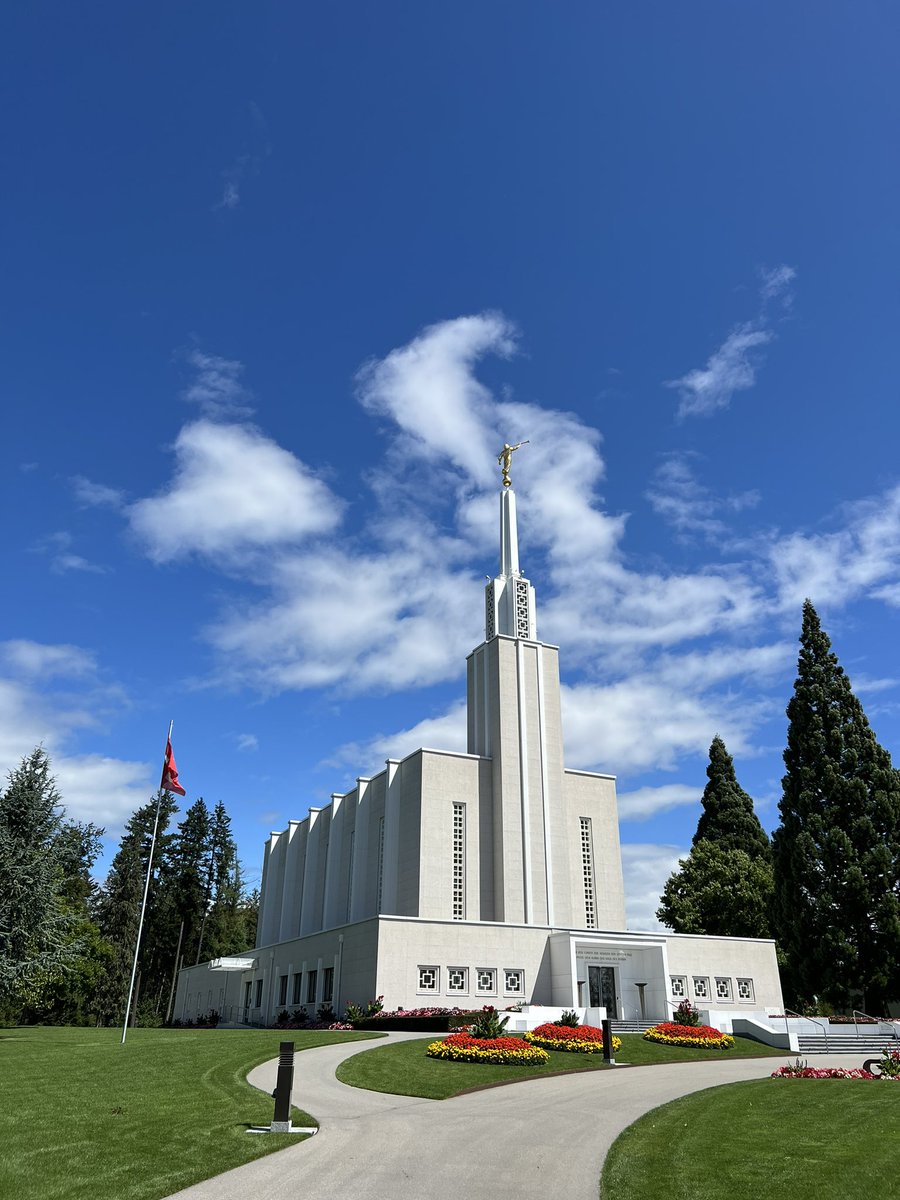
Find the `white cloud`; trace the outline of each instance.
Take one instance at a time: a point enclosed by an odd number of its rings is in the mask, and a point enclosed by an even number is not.
[[[23,639],[13,639],[0,644],[0,660],[11,670],[17,674],[44,679],[55,676],[80,677],[95,673],[97,661],[92,653],[74,645],[64,644],[45,644]]]
[[[117,510],[121,507],[124,501],[124,494],[121,490],[96,482],[79,475],[71,480],[76,499],[82,507],[106,507]]]
[[[763,302],[778,298],[790,303],[790,287],[797,275],[796,269],[786,264],[781,264],[772,268],[761,268],[759,272],[760,282],[760,294]]]
[[[250,733],[242,733],[237,735],[236,741],[238,750],[243,751],[254,751],[258,750],[259,742],[257,735]]]
[[[139,501],[128,508],[131,526],[156,562],[166,562],[195,553],[228,562],[247,550],[286,544],[333,530],[339,519],[342,502],[295,457],[249,425],[219,424],[203,419],[182,427],[175,444],[176,474],[169,487],[157,496]]]
[[[365,743],[351,742],[342,746],[324,764],[337,767],[347,765],[366,774],[373,774],[383,769],[387,759],[401,759],[421,748],[433,749],[465,753],[467,748],[466,708],[464,702],[457,702],[441,715],[423,719],[411,728],[387,735],[380,735]]]
[[[681,784],[643,787],[629,792],[618,793],[618,811],[620,820],[642,821],[663,812],[691,805],[699,805],[703,790],[693,786]]]
[[[685,857],[688,851],[675,846],[647,843],[623,843],[621,847],[626,903],[626,925],[629,930],[651,932],[665,929],[655,915],[663,888],[669,876],[677,869],[679,859]]]
[[[253,410],[249,402],[253,397],[242,382],[244,367],[241,362],[202,352],[197,348],[186,354],[187,361],[197,374],[182,394],[183,399],[199,407],[203,415],[212,419],[230,418],[234,419],[249,416]]]
[[[714,496],[709,489],[698,481],[692,468],[691,461],[695,456],[688,454],[670,454],[657,469],[646,494],[654,511],[681,534],[700,534],[723,547],[729,527],[719,514],[723,512],[736,512],[751,508],[758,504],[761,498],[759,491],[751,490],[721,498]]]
[[[155,787],[152,770],[146,763],[123,760],[97,754],[73,754],[70,747],[76,733],[94,727],[105,706],[120,695],[117,690],[81,678],[90,673],[91,657],[76,647],[16,642],[4,645],[7,666],[23,674],[24,679],[0,678],[0,778],[4,778],[39,744],[49,753],[66,815],[74,820],[91,821],[105,827],[110,834],[117,834],[136,807],[146,802]],[[75,702],[68,696],[41,689],[37,677],[41,661],[53,673],[79,677],[83,688]]]
[[[62,574],[73,571],[97,574],[108,574],[108,568],[99,564],[93,563],[82,556],[70,553],[64,553],[51,558],[50,569],[57,574]]]
[[[665,386],[677,389],[681,399],[676,415],[682,418],[688,416],[706,416],[729,405],[734,393],[751,388],[755,384],[756,368],[753,352],[772,340],[773,334],[751,321],[736,326],[721,345],[710,355],[705,367],[692,370],[678,379],[666,382]]]

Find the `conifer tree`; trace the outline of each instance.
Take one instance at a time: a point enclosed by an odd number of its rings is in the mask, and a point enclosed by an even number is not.
[[[751,797],[738,784],[732,758],[718,734],[710,745],[707,783],[702,796],[702,811],[689,853],[665,884],[656,917],[676,932],[739,937],[770,937],[771,931],[772,872],[769,840],[755,813]]]
[[[124,1014],[134,954],[157,802],[155,795],[129,819],[97,904],[97,918],[104,938],[112,946],[112,954],[98,986],[96,1001],[97,1018],[104,1024],[116,1023]],[[156,843],[153,852],[153,868],[154,875],[167,851],[170,836],[165,832],[175,807],[174,798],[167,791],[162,797]],[[151,945],[151,930],[159,898],[151,881],[147,915],[142,943]],[[152,991],[156,984],[152,962],[142,964],[142,990]]]
[[[46,752],[39,746],[9,776],[8,785],[0,795],[0,999],[27,998],[77,957],[80,947],[72,935],[76,915],[65,901],[64,849],[60,798]]]
[[[769,839],[755,813],[752,799],[738,784],[731,755],[727,751],[724,741],[717,734],[711,743],[707,771],[708,780],[702,796],[703,809],[692,843],[695,847],[701,839],[712,842],[724,850],[741,850],[751,857],[768,859],[770,855]]]
[[[787,710],[789,720],[780,826],[774,835],[775,919],[779,941],[787,956],[799,999],[822,995],[835,1005],[856,1005],[879,1016],[887,999],[897,995],[900,960],[900,775],[892,766],[889,754],[880,746],[822,627],[811,601],[804,602],[797,680]]]

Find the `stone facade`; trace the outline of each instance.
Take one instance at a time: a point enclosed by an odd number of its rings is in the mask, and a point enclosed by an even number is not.
[[[501,496],[501,573],[486,588],[485,640],[467,658],[467,754],[422,748],[378,772],[270,837],[265,848],[258,933],[251,970],[224,974],[207,964],[180,972],[174,1015],[187,1019],[214,1007],[231,1019],[267,1022],[283,1009],[343,1006],[382,995],[389,1008],[436,1004],[463,1007],[525,1003],[584,1008],[628,1019],[664,1019],[682,998],[702,1008],[781,1008],[781,993],[773,942],[627,932],[614,777],[564,768],[558,649],[537,639],[534,590],[518,569],[515,495],[509,488]]]

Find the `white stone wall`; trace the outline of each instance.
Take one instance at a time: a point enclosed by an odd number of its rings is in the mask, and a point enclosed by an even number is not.
[[[752,1011],[768,1007],[781,1009],[783,1002],[774,941],[761,939],[720,938],[666,934],[668,974],[686,981],[687,997],[697,1008]],[[716,980],[727,981],[730,986],[730,998],[717,994]],[[751,981],[751,997],[746,999],[739,995],[740,980]],[[697,980],[708,980],[709,998],[698,993]],[[679,999],[673,992],[670,978],[668,998],[671,1006],[677,1006]]]

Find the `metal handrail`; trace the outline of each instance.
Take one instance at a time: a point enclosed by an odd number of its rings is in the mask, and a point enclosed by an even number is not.
[[[785,1007],[783,1015],[785,1020],[786,1035],[789,1035],[788,1016],[810,1021],[818,1025],[823,1029],[826,1051],[828,1050],[828,1036],[827,1027],[825,1023],[817,1018],[806,1016]]]
[[[891,1031],[892,1037],[897,1040],[899,1036],[896,1023],[892,1021],[886,1021],[882,1018],[876,1018],[870,1014],[866,1013],[861,1010],[853,1009],[852,1014],[854,1021],[856,1036],[860,1037],[859,1028],[859,1024],[856,1019],[858,1015],[865,1017],[870,1021],[877,1022],[880,1032],[880,1027],[885,1024],[889,1024]]]

